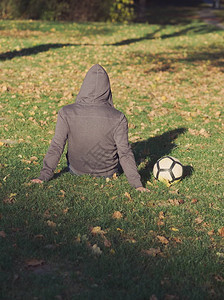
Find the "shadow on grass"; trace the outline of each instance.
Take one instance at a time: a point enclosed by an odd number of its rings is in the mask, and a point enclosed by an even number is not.
[[[58,43],[54,44],[52,43],[48,43],[50,44],[45,44],[27,48],[22,48],[24,49],[18,50],[10,51],[3,53],[0,54],[0,61],[10,60],[16,57],[20,57],[27,56],[35,55],[42,52],[46,52],[50,50],[50,49],[54,49],[66,47],[71,46],[80,46],[80,44],[68,44]]]
[[[188,130],[185,128],[178,128],[173,130],[165,132],[161,135],[149,138],[148,140],[137,142],[132,144],[132,148],[135,155],[137,164],[138,164],[148,158],[149,161],[144,168],[139,171],[141,176],[143,185],[150,179],[154,164],[155,164],[158,159],[166,155],[170,154],[171,150],[176,147],[175,140],[179,135],[183,134]],[[190,176],[193,171],[190,166],[184,166],[184,177]]]
[[[222,29],[218,29],[215,27],[204,24],[198,25],[199,24],[195,25],[192,25],[192,26],[179,31],[169,34],[161,34],[160,37],[162,39],[166,39],[170,38],[177,37],[189,34],[203,34],[215,32]],[[155,32],[148,34],[138,38],[127,39],[113,44],[107,44],[108,46],[110,45],[117,46],[128,45],[139,42],[148,40],[152,40],[156,38],[155,35],[159,33],[161,31],[167,27],[165,26],[161,26],[159,29],[155,30]]]
[[[93,44],[86,44],[56,43],[49,43],[47,44],[43,44],[18,50],[9,51],[4,53],[0,53],[0,61],[10,60],[16,57],[21,57],[35,55],[42,52],[46,52],[52,49],[56,49],[60,48],[76,46],[96,46]],[[161,34],[159,37],[162,39],[166,39],[185,35],[190,34],[201,34],[210,33],[218,30],[217,28],[212,26],[207,26],[205,23],[200,25],[192,25],[192,26],[170,34]],[[140,42],[148,40],[152,40],[156,38],[155,36],[161,32],[167,27],[162,25],[153,32],[137,38],[126,39],[112,44],[101,44],[101,46],[118,46],[129,45]],[[203,60],[203,54],[200,59]],[[202,54],[200,51],[200,55]]]
[[[208,69],[211,66],[218,67],[223,73],[224,69],[224,63],[223,59],[224,47],[220,45],[220,46],[213,44],[206,47],[197,48],[193,49],[189,47],[185,47],[179,46],[175,48],[171,54],[163,52],[156,55],[149,53],[138,51],[128,53],[128,57],[131,58],[132,64],[139,64],[141,58],[141,65],[143,61],[148,63],[152,63],[151,68],[143,70],[144,73],[159,72],[167,71],[174,72],[179,62],[180,63],[186,65],[191,65],[198,64],[206,62],[209,62]],[[180,56],[181,51],[185,51],[186,55],[184,56]]]

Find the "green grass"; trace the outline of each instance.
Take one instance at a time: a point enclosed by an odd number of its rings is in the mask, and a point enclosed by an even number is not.
[[[159,23],[149,18],[149,23],[127,25],[103,23],[59,23],[31,21],[0,21],[0,85],[1,109],[0,124],[1,132],[0,233],[0,245],[1,299],[155,299],[188,299],[222,299],[224,291],[223,259],[224,255],[223,232],[223,126],[224,69],[223,50],[224,31],[202,23],[195,16],[195,10],[181,8],[181,23],[176,14]],[[58,110],[64,105],[74,102],[86,72],[94,63],[100,63],[105,67],[110,77],[115,107],[125,113],[130,123],[129,137],[144,184],[151,190],[150,194],[140,194],[130,187],[123,174],[118,180],[108,180],[87,176],[75,177],[63,171],[67,161],[63,155],[54,179],[42,185],[30,185],[30,180],[38,175],[42,165],[42,161],[53,135]],[[169,188],[153,179],[152,168],[155,161],[166,153],[176,157],[193,172],[179,183]],[[95,243],[103,251],[99,256],[92,254],[92,248]],[[100,226],[105,233],[93,235],[90,228]],[[121,219],[111,218],[116,210],[123,214]],[[161,242],[157,236],[166,237],[166,243]]]

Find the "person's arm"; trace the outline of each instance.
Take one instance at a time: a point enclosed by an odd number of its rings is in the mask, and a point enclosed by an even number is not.
[[[37,183],[41,183],[41,182],[50,180],[53,177],[54,173],[64,149],[68,135],[69,128],[67,122],[64,118],[61,109],[58,114],[57,124],[56,125],[55,134],[52,140],[49,148],[45,157],[43,161],[43,167],[38,178],[33,179],[32,182]]]
[[[130,185],[137,189],[139,191],[150,191],[143,187],[141,182],[139,173],[138,173],[136,164],[134,156],[130,145],[128,141],[128,123],[126,118],[123,114],[123,116],[119,124],[114,133],[114,139],[117,147],[119,159],[121,165]]]

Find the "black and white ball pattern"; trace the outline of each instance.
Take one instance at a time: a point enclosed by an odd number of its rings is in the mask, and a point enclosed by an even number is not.
[[[183,166],[179,160],[171,156],[167,156],[160,158],[155,164],[153,168],[153,174],[156,179],[160,181],[165,181],[171,184],[181,179],[183,175]]]

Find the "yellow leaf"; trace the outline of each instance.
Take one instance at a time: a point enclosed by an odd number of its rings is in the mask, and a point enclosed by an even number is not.
[[[0,142],[0,146],[3,146],[5,144],[2,142]]]
[[[113,249],[111,249],[110,252],[113,256],[115,254],[115,250]]]
[[[117,228],[117,231],[123,232],[124,230],[120,228]]]
[[[176,232],[180,230],[179,229],[172,227],[171,230]]]
[[[124,194],[131,202],[132,200],[131,195],[127,192],[125,192]]]
[[[10,193],[9,197],[12,198],[16,196],[18,194],[16,193]]]

